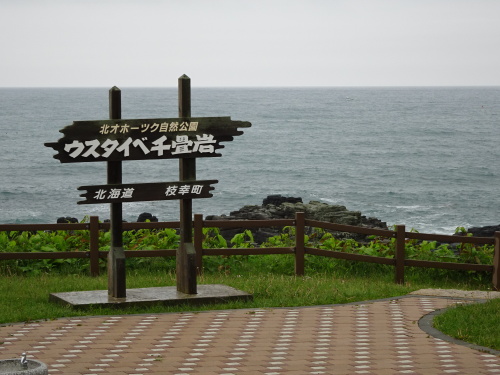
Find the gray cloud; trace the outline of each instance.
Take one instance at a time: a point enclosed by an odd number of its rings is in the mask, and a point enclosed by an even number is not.
[[[496,45],[500,39],[500,2],[493,0],[464,1],[460,0],[342,0],[322,1],[272,0],[238,1],[232,0],[140,1],[94,0],[12,1],[0,1],[0,38],[2,49],[0,64],[0,86],[175,86],[177,77],[185,73],[191,76],[195,86],[339,86],[500,85],[500,51]]]

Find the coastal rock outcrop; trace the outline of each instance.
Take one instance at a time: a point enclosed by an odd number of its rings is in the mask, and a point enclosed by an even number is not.
[[[151,213],[144,212],[140,214],[137,219],[137,222],[146,222],[148,219],[149,221],[150,222],[158,222],[158,218],[157,217],[152,215]]]
[[[61,217],[57,218],[57,222],[58,224],[63,223],[79,223],[78,219],[77,218],[66,216],[68,217]]]
[[[491,225],[493,226],[476,227],[472,227],[467,229],[467,232],[472,234],[475,237],[493,237],[495,232],[500,231],[500,225]]]
[[[376,218],[370,218],[363,215],[358,211],[350,211],[345,206],[339,205],[332,205],[317,201],[311,201],[307,204],[303,203],[301,198],[288,197],[284,197],[280,195],[271,195],[264,199],[262,205],[253,205],[245,206],[238,210],[232,212],[228,215],[217,216],[213,215],[207,216],[204,220],[261,220],[284,219],[293,219],[296,212],[304,212],[307,219],[342,224],[383,229],[387,229],[387,224]],[[257,244],[264,242],[270,237],[280,234],[281,230],[273,228],[259,228],[252,231],[254,235],[254,239]],[[228,241],[235,235],[244,231],[244,228],[232,229],[221,229],[222,236]],[[354,233],[343,233],[335,232],[336,237],[341,238],[353,238],[359,240],[365,239],[365,235],[358,235]]]
[[[297,212],[304,212],[307,219],[333,223],[365,227],[369,228],[388,229],[387,224],[379,219],[362,215],[360,211],[350,211],[345,206],[339,205],[333,205],[317,201],[312,201],[304,204],[301,197],[286,197],[279,195],[269,195],[263,201],[262,205],[248,205],[230,213],[229,215],[210,215],[203,218],[207,221],[214,220],[262,220],[285,219],[294,219]],[[261,228],[252,228],[255,243],[258,245],[266,241],[271,237],[281,234],[281,228],[269,227],[263,227]],[[221,228],[221,234],[229,244],[231,239],[237,234],[242,233],[248,228]],[[352,238],[361,241],[367,237],[360,234],[345,232],[334,232],[335,236],[340,239]],[[151,222],[158,222],[158,218],[150,213],[144,212],[137,217],[137,222],[144,222],[148,220]],[[79,221],[75,218],[65,217],[59,217],[57,223],[74,223]],[[313,228],[306,228],[310,232]],[[109,222],[108,218],[103,222]]]

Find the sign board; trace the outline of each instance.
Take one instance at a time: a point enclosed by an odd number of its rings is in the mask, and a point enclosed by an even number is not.
[[[87,199],[76,203],[81,204],[120,203],[127,202],[170,200],[185,199],[208,198],[212,197],[211,191],[215,188],[209,185],[219,182],[217,180],[202,180],[198,181],[167,182],[157,183],[123,184],[114,184],[87,186],[81,186],[77,190],[88,190],[85,194],[79,195]]]
[[[244,133],[237,128],[252,126],[248,121],[234,121],[229,117],[202,117],[198,118],[188,117],[186,118],[132,119],[88,121],[74,121],[72,125],[67,126],[59,131],[65,135],[56,142],[44,144],[59,152],[53,157],[64,163],[107,161],[138,160],[184,158],[207,157],[217,157],[222,155],[216,151],[224,147],[221,142],[232,141],[234,137]]]

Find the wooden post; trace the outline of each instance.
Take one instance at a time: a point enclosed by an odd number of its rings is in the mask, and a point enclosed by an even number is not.
[[[395,261],[395,282],[399,284],[404,284],[404,278],[405,246],[406,239],[405,230],[405,225],[396,225],[396,238]]]
[[[295,257],[295,272],[297,276],[303,276],[305,272],[305,245],[304,241],[305,231],[305,214],[302,212],[296,212],[295,217],[296,236]]]
[[[111,242],[110,250],[108,256],[108,296],[116,298],[126,298],[126,280],[125,257],[123,248],[122,227],[123,216],[122,211],[122,203],[110,203],[110,220]],[[109,113],[110,119],[121,119],[121,90],[115,86],[109,90]],[[107,161],[107,184],[122,184],[122,161]]]
[[[193,243],[193,237],[192,232],[193,228],[192,215],[192,199],[180,199],[180,245],[177,251],[176,260],[176,269],[177,291],[188,294],[197,294],[196,266],[196,255]],[[178,80],[179,117],[184,118],[191,116],[191,91],[190,78],[184,74]],[[196,180],[196,158],[190,157],[179,158],[179,175],[180,181],[192,181]]]
[[[493,268],[494,266],[492,281],[494,291],[495,290],[500,290],[500,232],[496,232],[494,233],[495,245],[494,251]]]
[[[90,270],[91,276],[99,276],[99,222],[97,216],[90,216],[89,230],[90,246]]]
[[[196,254],[196,264],[197,274],[200,275],[203,273],[203,215],[199,214],[194,214],[194,246]]]

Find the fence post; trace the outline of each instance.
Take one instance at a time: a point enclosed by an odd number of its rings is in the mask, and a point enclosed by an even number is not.
[[[493,268],[494,266],[492,281],[494,291],[495,290],[500,290],[500,232],[495,232],[494,234],[495,244],[494,249]]]
[[[91,276],[99,276],[99,221],[97,216],[90,216],[89,230],[90,244],[90,270]]]
[[[395,282],[398,284],[404,284],[404,274],[405,268],[404,270],[405,254],[405,243],[406,239],[405,232],[405,225],[396,225],[396,238],[395,261]]]
[[[304,275],[305,261],[305,246],[304,242],[305,228],[305,214],[302,212],[296,212],[295,217],[296,234],[295,259],[295,272],[298,277]]]
[[[203,240],[203,214],[194,214],[194,246],[195,250],[196,264],[197,274],[200,275],[203,273],[203,250],[202,246]]]

